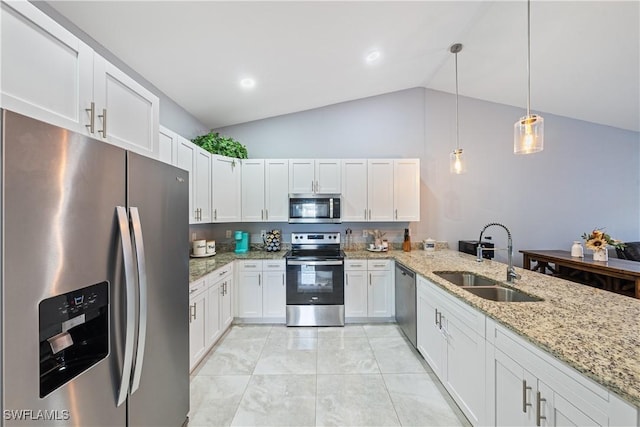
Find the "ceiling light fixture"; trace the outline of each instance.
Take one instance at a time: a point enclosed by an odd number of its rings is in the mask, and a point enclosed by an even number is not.
[[[254,88],[256,83],[254,79],[250,78],[245,78],[241,80],[240,79],[240,84],[243,88],[248,89]]]
[[[455,56],[455,79],[456,101],[456,148],[450,155],[450,173],[457,174],[462,174],[466,172],[466,163],[464,162],[463,151],[459,146],[459,102],[458,79],[458,62],[457,58],[458,54],[462,49],[463,45],[459,43],[451,45],[450,50]]]
[[[542,151],[544,147],[544,121],[542,117],[535,114],[531,114],[530,107],[531,85],[531,45],[530,16],[530,0],[527,0],[527,70],[528,78],[527,101],[527,115],[519,119],[514,125],[514,154],[530,154]]]
[[[369,64],[371,64],[377,61],[381,56],[381,52],[377,50],[373,50],[375,51],[371,51],[365,58],[365,61]]]

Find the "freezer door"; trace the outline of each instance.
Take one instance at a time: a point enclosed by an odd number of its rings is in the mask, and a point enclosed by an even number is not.
[[[114,316],[120,311],[122,270],[115,211],[116,206],[125,204],[126,152],[120,149],[56,127],[4,110],[2,129],[4,207],[2,212],[3,242],[2,324],[3,328],[2,409],[5,426],[39,425],[124,426],[126,422],[126,405],[116,407],[116,394],[121,371],[122,349],[120,345],[122,325]],[[39,325],[39,309],[43,300],[93,285],[101,284],[100,289],[105,289],[105,282],[108,289],[108,333],[110,337],[107,357],[103,353],[98,362],[68,382],[56,385],[52,390],[41,387],[39,355],[55,354],[59,360],[64,348],[69,356],[74,354],[70,349],[91,346],[91,339],[73,341],[75,327],[83,328],[81,321],[89,322],[89,316],[66,324],[69,331],[49,340],[51,347],[39,345],[43,330]],[[72,368],[71,360],[60,360],[57,369]],[[80,303],[82,295],[76,294],[68,304]]]
[[[188,229],[189,178],[187,172],[166,164],[128,152],[128,202],[136,244],[140,243],[139,233],[143,236],[144,262],[146,266],[146,321],[141,317],[138,335],[139,342],[144,341],[144,348],[138,345],[133,377],[133,385],[129,400],[129,422],[131,426],[181,426],[186,419],[189,408],[188,256],[189,252]],[[136,214],[139,218],[139,229],[136,234]],[[143,308],[138,314],[144,318],[144,303]]]

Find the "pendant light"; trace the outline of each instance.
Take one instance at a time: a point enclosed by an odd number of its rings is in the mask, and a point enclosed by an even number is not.
[[[542,151],[544,144],[544,121],[542,117],[535,114],[531,114],[530,107],[531,85],[531,45],[530,16],[530,0],[527,0],[527,68],[528,78],[527,101],[527,112],[526,116],[519,119],[514,125],[514,154],[530,154]]]
[[[450,50],[455,56],[455,78],[456,100],[456,148],[450,155],[450,173],[457,174],[462,174],[466,172],[466,163],[463,156],[463,150],[459,146],[459,102],[458,79],[458,66],[457,55],[462,49],[462,44],[458,43],[451,45]]]

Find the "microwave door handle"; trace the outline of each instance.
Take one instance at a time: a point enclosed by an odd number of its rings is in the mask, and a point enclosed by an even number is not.
[[[138,273],[139,311],[137,352],[134,367],[133,378],[131,388],[132,394],[139,388],[144,359],[147,325],[148,309],[147,304],[148,298],[146,266],[146,262],[142,230],[138,207],[131,207],[130,212],[133,229],[135,247]]]
[[[116,208],[124,265],[125,285],[126,303],[125,301],[126,320],[123,364],[117,400],[117,406],[121,406],[126,401],[129,390],[131,371],[133,359],[135,324],[135,306],[133,302],[135,295],[135,287],[133,255],[129,224],[129,220],[125,206],[117,206]]]

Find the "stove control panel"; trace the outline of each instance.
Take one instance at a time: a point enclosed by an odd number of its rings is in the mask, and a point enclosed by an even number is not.
[[[315,245],[322,244],[340,244],[340,232],[316,232],[314,233],[291,233],[291,240],[292,244],[311,244]]]

